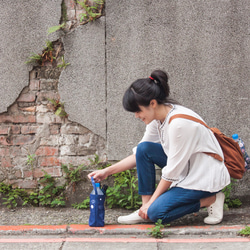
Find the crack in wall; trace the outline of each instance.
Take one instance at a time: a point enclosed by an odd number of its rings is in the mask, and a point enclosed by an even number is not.
[[[0,113],[0,161],[1,165],[0,172],[0,181],[6,181],[10,184],[23,188],[36,188],[38,184],[37,180],[43,177],[43,169],[53,176],[59,178],[63,177],[60,163],[76,166],[83,164],[89,165],[97,153],[102,161],[106,161],[105,144],[104,139],[94,134],[88,129],[77,123],[71,121],[67,118],[60,118],[55,115],[47,98],[60,100],[60,96],[58,92],[58,82],[63,68],[57,68],[58,64],[62,63],[62,58],[64,54],[64,47],[61,38],[52,42],[54,48],[53,53],[54,61],[45,61],[42,66],[34,66],[29,75],[29,85],[24,88],[14,103],[8,107],[7,112]],[[27,155],[35,154],[36,160],[33,170],[27,163]],[[74,25],[69,26],[64,31],[65,35],[78,27],[81,23],[74,20]],[[76,19],[77,8],[74,4],[75,16]],[[75,1],[70,1],[66,0],[61,3],[68,2],[75,3]]]

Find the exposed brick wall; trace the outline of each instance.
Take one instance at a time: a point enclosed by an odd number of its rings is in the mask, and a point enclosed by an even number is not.
[[[58,81],[61,71],[56,65],[57,61],[53,63],[47,63],[42,67],[34,67],[30,74],[30,80],[27,87],[24,88],[15,102],[9,107],[7,112],[0,114],[0,180],[21,188],[33,189],[37,187],[39,178],[43,177],[44,173],[43,170],[55,177],[59,178],[63,178],[63,173],[61,168],[61,164],[71,164],[74,166],[78,166],[82,164],[89,165],[91,160],[97,154],[105,161],[105,144],[104,140],[79,124],[70,121],[70,113],[68,118],[61,118],[55,115],[48,98],[59,100],[60,96],[58,92]],[[35,154],[35,162],[33,168],[27,164],[27,156]],[[60,52],[58,58],[63,54],[63,47],[60,41],[55,42],[55,50],[60,47]]]

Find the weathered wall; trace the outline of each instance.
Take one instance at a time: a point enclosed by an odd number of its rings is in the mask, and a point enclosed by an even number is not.
[[[58,25],[61,15],[61,0],[25,0],[21,1],[9,0],[3,0],[0,4],[0,15],[1,25],[0,29],[1,33],[0,40],[0,83],[1,89],[0,108],[0,112],[5,112],[10,105],[15,101],[22,90],[29,82],[29,71],[32,68],[24,63],[31,54],[31,52],[37,53],[41,53],[42,49],[46,45],[47,33],[48,28],[52,26]],[[56,39],[56,34],[52,34],[50,38],[52,40]]]
[[[62,171],[61,164],[77,166],[82,165],[90,165],[91,161],[97,154],[101,160],[106,160],[105,140],[105,115],[97,116],[103,126],[102,137],[94,133],[79,123],[74,122],[66,117],[61,118],[55,114],[52,106],[48,98],[60,101],[61,97],[58,90],[59,78],[63,69],[56,67],[62,63],[61,57],[65,54],[63,42],[64,38],[68,52],[71,52],[66,35],[63,39],[64,32],[57,32],[47,35],[48,28],[59,24],[61,17],[61,0],[59,1],[26,1],[17,4],[10,1],[5,4],[1,3],[1,20],[3,32],[0,43],[2,55],[0,67],[2,71],[0,83],[3,90],[1,94],[1,107],[0,122],[0,182],[4,181],[15,186],[29,189],[38,187],[40,178],[44,176],[44,171],[60,180],[66,174]],[[41,54],[45,47],[47,39],[54,41],[53,62],[46,62],[42,65],[26,65],[25,62],[32,53]],[[75,17],[76,13],[72,12],[72,3],[74,8],[75,1],[67,1],[68,13],[72,20],[67,23],[67,28],[71,25],[79,25],[79,21]],[[79,94],[79,81],[75,87],[71,81],[67,79],[66,88],[71,84],[72,88],[67,89],[73,97],[71,104],[82,101],[74,97],[73,89]],[[75,75],[82,77],[81,73],[87,68],[85,63],[81,69],[74,62],[75,55],[72,59],[71,69]],[[69,36],[69,44],[78,41],[75,37],[71,38],[72,32]],[[33,166],[27,162],[28,156],[35,160]],[[95,93],[91,92],[85,96],[85,101]],[[91,114],[83,120],[91,121]],[[75,12],[82,14],[82,10],[76,8]],[[83,40],[89,37],[86,31]],[[75,44],[77,48],[81,48],[81,44]],[[99,61],[103,68],[105,62]],[[82,117],[80,109],[77,116]],[[104,39],[104,35],[100,32],[100,36]],[[104,52],[104,47],[99,48]],[[89,53],[88,58],[93,56]],[[96,76],[99,71],[96,69]],[[11,17],[15,17],[15,22]]]
[[[9,107],[7,112],[0,114],[0,155],[1,159],[0,178],[0,182],[8,180],[8,183],[23,188],[37,188],[39,178],[43,177],[45,171],[52,176],[58,178],[63,177],[63,172],[61,168],[61,164],[77,166],[84,165],[90,165],[90,158],[94,158],[96,153],[101,157],[105,152],[105,145],[104,141],[101,137],[94,134],[88,129],[79,124],[72,122],[65,117],[61,117],[54,114],[53,105],[48,99],[60,100],[60,96],[58,90],[58,83],[61,69],[54,67],[50,62],[45,65],[35,67],[30,73],[29,85],[25,87],[15,102]],[[63,54],[62,43],[56,42],[54,45],[55,51],[59,51],[59,59]],[[29,155],[35,160],[33,164],[28,164],[27,160]]]
[[[250,43],[248,35],[250,2],[246,0],[216,0],[212,1],[198,0],[153,0],[122,1],[106,0],[105,16],[92,23],[79,27],[78,15],[82,11],[73,0],[65,0],[69,20],[67,28],[74,27],[65,33],[57,31],[48,38],[54,41],[60,37],[65,50],[65,60],[71,64],[58,75],[58,95],[64,103],[69,117],[67,121],[56,121],[56,117],[46,108],[47,102],[42,103],[43,109],[37,108],[41,105],[37,99],[42,89],[32,90],[29,72],[32,68],[23,64],[31,52],[40,53],[45,43],[48,28],[58,24],[61,16],[61,1],[36,1],[28,0],[19,2],[3,0],[0,5],[1,30],[0,47],[1,54],[0,65],[0,87],[5,90],[0,93],[0,112],[8,112],[2,114],[1,132],[2,131],[0,148],[3,153],[1,158],[2,170],[12,172],[4,166],[6,158],[13,159],[14,155],[6,150],[5,142],[8,135],[9,127],[14,126],[12,131],[18,131],[18,136],[23,135],[22,126],[36,126],[59,127],[58,137],[62,137],[63,132],[68,123],[89,133],[91,138],[96,138],[99,144],[90,139],[84,144],[93,145],[94,149],[89,154],[85,151],[78,153],[74,141],[68,145],[55,142],[45,146],[58,148],[57,158],[69,158],[77,164],[81,161],[80,156],[86,159],[96,153],[107,156],[109,160],[118,160],[131,153],[132,147],[136,145],[143,134],[145,126],[131,114],[124,111],[122,107],[122,97],[125,90],[135,79],[148,76],[156,68],[164,69],[170,74],[171,94],[184,105],[196,110],[211,126],[216,126],[229,136],[236,132],[244,139],[248,151],[250,152],[249,124],[250,120],[249,111],[250,106],[249,91],[249,61]],[[19,93],[31,93],[36,98],[32,101],[35,111],[20,110]],[[247,195],[249,187],[249,172],[240,183],[241,195]],[[12,118],[21,113],[26,118],[31,111],[35,120],[23,122]],[[44,145],[36,144],[34,139],[30,143],[37,150]],[[44,111],[47,118],[43,121],[38,120]],[[9,107],[17,107],[10,120],[9,112],[14,111]],[[12,170],[18,169],[18,165],[11,161]],[[36,138],[42,135],[37,132],[29,134]],[[50,81],[46,79],[36,78],[40,85],[42,81]],[[45,138],[53,135],[47,130]],[[49,166],[57,168],[59,163]],[[21,150],[22,145],[15,145]],[[26,98],[23,103],[29,102]],[[41,165],[37,167],[50,167]]]
[[[69,34],[66,35],[63,39],[65,50],[65,57],[71,64],[62,73],[60,77],[59,91],[62,99],[65,103],[66,110],[70,115],[70,119],[77,122],[90,129],[95,133],[106,139],[106,98],[105,53],[105,26],[104,17],[103,17],[93,23],[79,27]]]
[[[250,130],[249,123],[250,119],[249,78],[249,59],[250,45],[248,32],[249,28],[249,19],[250,1],[240,1],[218,0],[212,1],[194,0],[184,0],[180,1],[172,0],[149,1],[142,0],[134,1],[107,1],[107,14],[106,18],[107,36],[107,118],[108,128],[107,132],[109,157],[118,159],[130,152],[131,148],[141,137],[144,127],[130,114],[123,111],[121,104],[122,96],[126,87],[137,78],[146,77],[155,69],[164,69],[170,74],[170,88],[173,96],[183,104],[197,111],[207,122],[211,126],[217,126],[229,136],[234,133],[239,133],[250,148]]]

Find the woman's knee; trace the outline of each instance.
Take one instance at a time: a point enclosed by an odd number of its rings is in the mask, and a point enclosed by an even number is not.
[[[155,207],[151,205],[148,209],[147,214],[149,218],[152,222],[157,222],[157,220],[162,219],[160,215]]]
[[[140,142],[142,143],[138,144],[136,154],[144,154],[151,150],[152,148],[151,142]]]

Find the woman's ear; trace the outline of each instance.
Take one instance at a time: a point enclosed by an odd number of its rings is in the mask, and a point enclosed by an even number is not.
[[[156,100],[154,99],[153,98],[150,102],[150,106],[153,108],[157,108],[156,107],[158,104]]]

